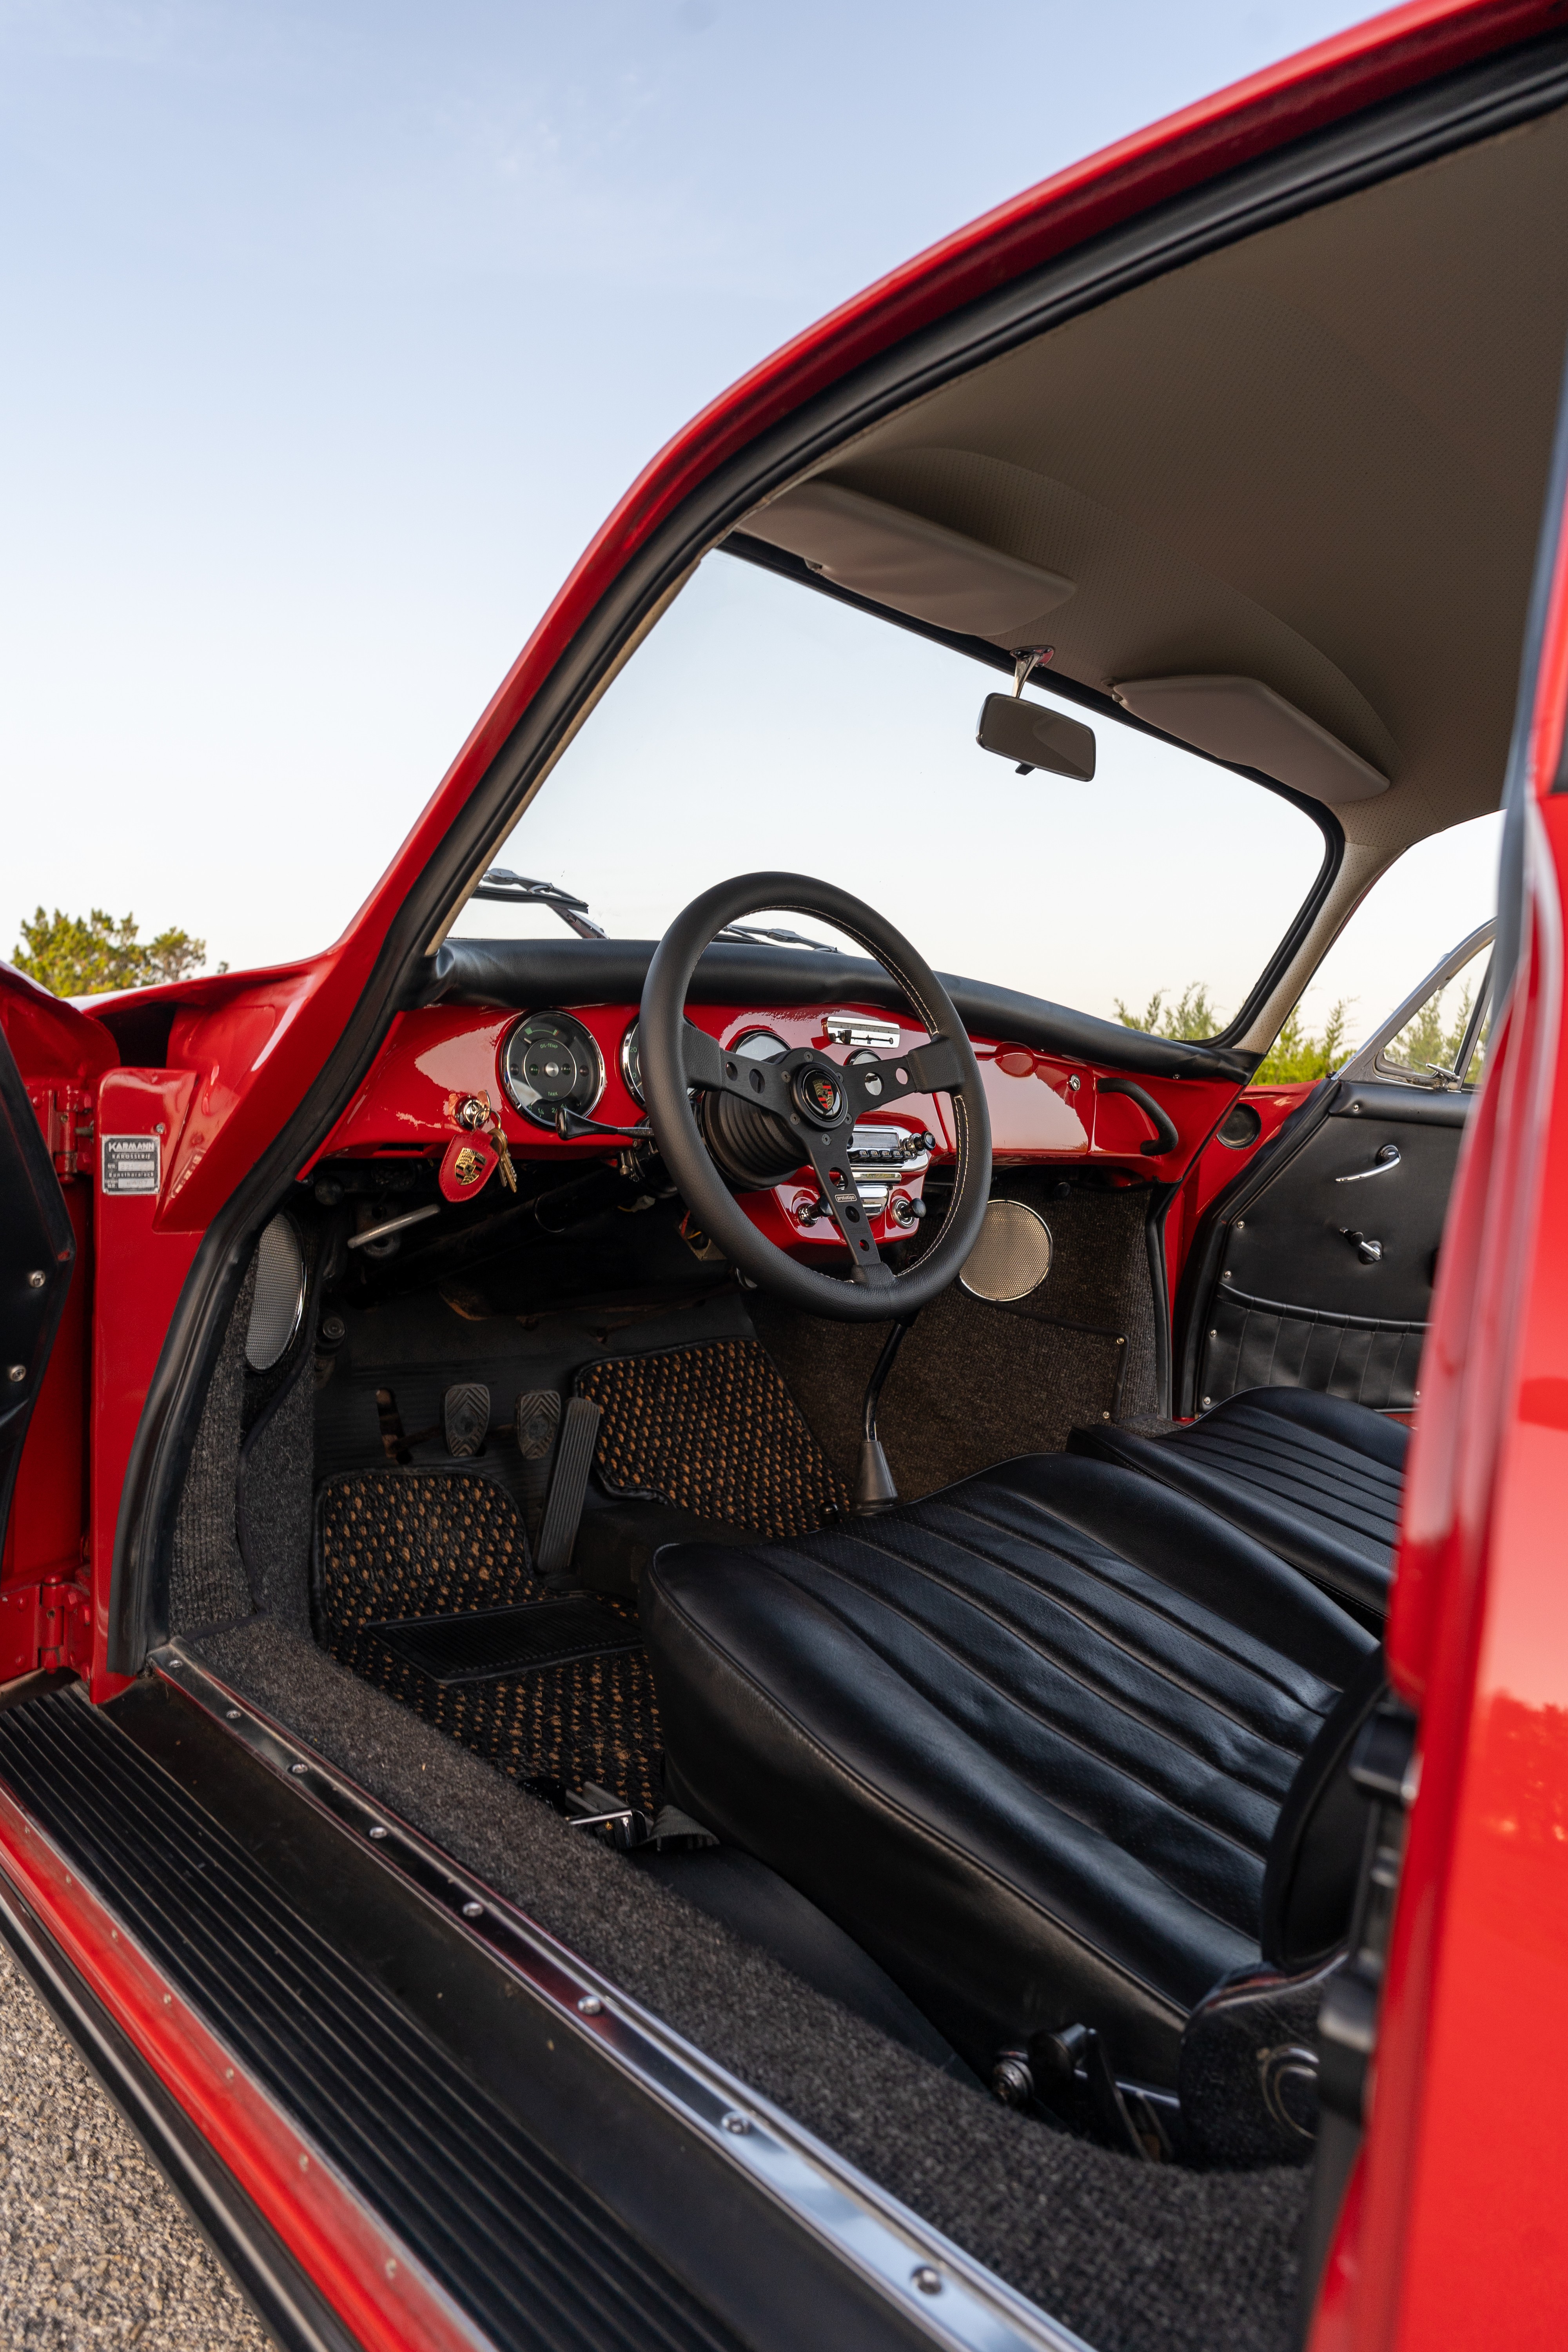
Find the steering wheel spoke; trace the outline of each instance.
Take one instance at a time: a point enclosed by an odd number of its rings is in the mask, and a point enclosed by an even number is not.
[[[876,1061],[852,1062],[844,1071],[859,1110],[883,1108],[911,1094],[928,1095],[957,1092],[965,1083],[964,1057],[951,1039],[938,1034],[924,1045]]]
[[[682,1022],[680,1035],[681,1061],[687,1084],[710,1090],[721,1090],[725,1083],[724,1070],[725,1057],[718,1040],[688,1020]]]
[[[726,1093],[795,1124],[789,1081],[795,1065],[803,1058],[799,1053],[772,1063],[724,1050],[717,1039],[688,1021],[682,1028],[682,1063],[688,1084],[710,1092]]]
[[[871,1232],[871,1217],[860,1196],[848,1155],[853,1133],[852,1119],[831,1130],[803,1129],[803,1140],[822,1196],[848,1250],[857,1280],[864,1284],[890,1284],[895,1278],[882,1259]]]

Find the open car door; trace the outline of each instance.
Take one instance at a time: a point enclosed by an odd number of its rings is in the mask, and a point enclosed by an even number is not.
[[[85,1571],[94,1108],[98,1079],[117,1055],[103,1026],[5,966],[0,966],[0,1526],[4,1531],[0,1591],[0,1687],[37,1668],[76,1664],[91,1619]]]
[[[1215,1196],[1195,1234],[1180,1293],[1175,1411],[1183,1416],[1206,1411],[1237,1392],[1264,1387],[1308,1388],[1394,1413],[1415,1408],[1438,1251],[1460,1141],[1485,1063],[1492,925],[1486,924],[1454,949],[1338,1074],[1312,1087],[1271,1136],[1244,1096],[1204,1155],[1231,1158],[1253,1141],[1246,1160]]]

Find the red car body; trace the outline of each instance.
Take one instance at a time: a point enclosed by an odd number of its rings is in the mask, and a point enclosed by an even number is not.
[[[1549,513],[1550,595],[1526,664],[1526,885],[1518,977],[1460,1164],[1434,1308],[1387,1649],[1395,1686],[1420,1717],[1420,1774],[1384,1989],[1371,2122],[1331,2252],[1310,2337],[1315,2352],[1423,2352],[1458,2343],[1519,2351],[1559,2341],[1568,2306],[1561,2118],[1568,2105],[1568,2051],[1556,2021],[1568,2007],[1568,1601],[1563,1497],[1568,1473],[1568,1143],[1563,924],[1568,816],[1559,781],[1568,691],[1568,534]],[[911,333],[1081,243],[1306,135],[1563,24],[1561,0],[1419,0],[1328,41],[1054,176],[917,257],[797,338],[716,400],[652,461],[591,542],[355,919],[334,946],[306,961],[150,990],[140,1003],[174,1013],[157,1066],[131,1066],[106,1025],[7,974],[0,1011],[70,1207],[78,1268],[26,1440],[0,1575],[0,1682],[46,1667],[75,1670],[102,1702],[127,1686],[110,1612],[115,1552],[132,1545],[157,1437],[147,1402],[185,1342],[182,1301],[203,1236],[353,1037],[387,1030],[375,979],[411,891],[440,856],[480,779],[648,536],[718,467],[764,431]],[[152,2068],[191,2127],[234,2175],[363,2345],[389,2347],[471,2341],[448,2307],[398,2268],[390,2242],[298,2158],[287,2126],[260,2091],[226,2074],[219,2044],[137,1959],[11,1801],[0,1794],[0,1869]],[[163,1124],[173,1141],[164,1191],[94,1223],[93,1137]],[[1194,1167],[1184,1238],[1218,1180]],[[342,1085],[317,1122],[315,1149],[352,1106]],[[1264,1107],[1276,1126],[1293,1098],[1272,1088]]]

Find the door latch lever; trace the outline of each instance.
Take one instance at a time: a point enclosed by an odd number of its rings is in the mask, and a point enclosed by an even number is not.
[[[1363,1181],[1390,1171],[1400,1165],[1401,1156],[1398,1146],[1392,1141],[1384,1145],[1377,1153],[1375,1163],[1372,1167],[1333,1179],[1337,1184]]]

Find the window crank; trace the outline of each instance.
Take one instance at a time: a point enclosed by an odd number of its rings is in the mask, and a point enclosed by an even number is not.
[[[1372,1265],[1381,1262],[1384,1246],[1380,1240],[1368,1238],[1359,1231],[1342,1227],[1341,1232],[1355,1247],[1359,1258],[1363,1264]]]

